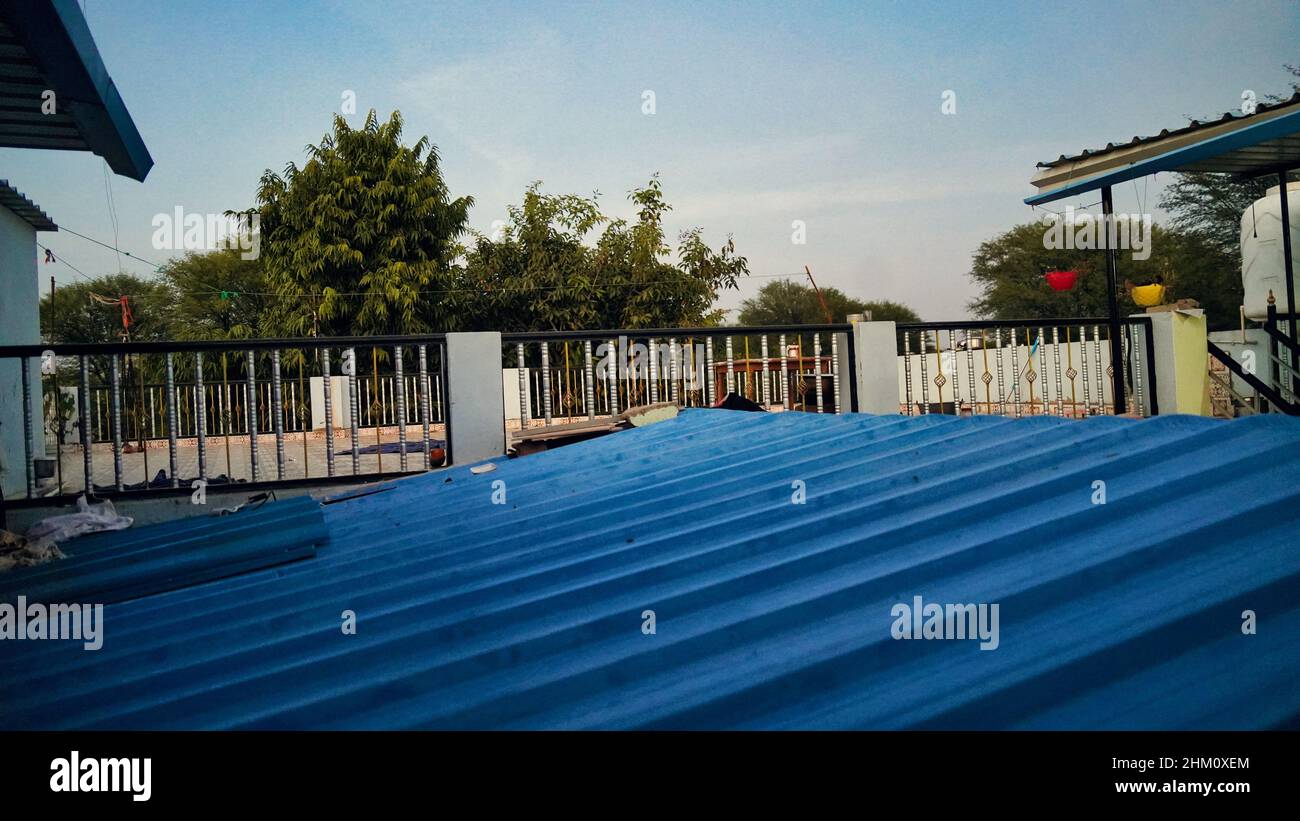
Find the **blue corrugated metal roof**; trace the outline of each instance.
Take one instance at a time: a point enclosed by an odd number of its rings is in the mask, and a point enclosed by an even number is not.
[[[106,608],[104,648],[90,653],[69,642],[10,642],[0,677],[0,727],[827,727],[1269,727],[1300,716],[1300,547],[1298,543],[1300,420],[1269,416],[1226,422],[1175,415],[1148,420],[834,416],[687,411],[675,420],[512,461],[477,476],[462,467],[392,483],[392,489],[326,507],[331,542],[309,561]],[[935,603],[998,603],[1001,644],[985,652],[973,641],[907,641],[891,639],[892,608],[919,595]],[[1242,635],[1242,611],[1257,612],[1258,635]],[[339,629],[344,609],[358,617],[355,636]],[[795,479],[806,483],[806,504],[790,503]],[[1095,481],[1106,482],[1106,505],[1093,504]],[[641,631],[646,609],[657,614],[654,635]],[[504,481],[505,504],[492,503],[496,481]]]
[[[0,574],[0,602],[13,603],[20,594],[29,602],[56,603],[85,602],[107,604],[189,587],[199,583],[311,557],[328,536],[320,504],[309,497],[298,497],[253,508],[234,516],[187,518],[154,526],[91,534],[66,543],[66,559]]]

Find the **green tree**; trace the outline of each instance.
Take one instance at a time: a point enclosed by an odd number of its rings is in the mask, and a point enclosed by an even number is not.
[[[792,325],[825,324],[826,316],[814,287],[790,280],[775,280],[763,286],[755,297],[744,300],[741,304],[738,320],[740,325]],[[847,295],[832,286],[820,289],[834,322],[844,322],[849,314],[869,312],[874,321],[917,322],[921,319],[912,309],[903,304],[889,301],[863,301]]]
[[[120,342],[123,336],[122,312],[116,302],[126,295],[131,315],[130,341],[152,341],[165,340],[173,336],[174,294],[165,282],[123,273],[102,276],[56,288],[53,301],[48,293],[42,297],[40,308],[41,329],[45,340],[61,343],[97,343]]]
[[[119,298],[127,296],[130,315],[130,342],[163,341],[175,338],[175,294],[166,282],[123,273],[102,276],[56,288],[53,301],[48,293],[40,301],[40,315],[42,334],[47,341],[58,343],[117,343],[123,340],[123,324]],[[122,358],[124,384],[133,386],[137,367],[144,367],[146,380],[155,381],[161,372],[155,357],[135,356]],[[87,358],[88,369],[94,384],[107,384],[110,377],[110,357],[96,355]],[[65,385],[77,383],[79,367],[74,359],[65,358],[60,367],[60,378]]]
[[[1103,316],[1107,314],[1104,250],[1050,250],[1043,247],[1045,227],[1041,221],[1025,223],[980,244],[969,274],[981,292],[967,307],[978,317],[997,319],[1045,319],[1076,316]],[[1150,240],[1151,254],[1147,260],[1133,260],[1127,252],[1118,253],[1118,278],[1140,284],[1162,277],[1174,298],[1194,297],[1206,311],[1211,327],[1231,327],[1236,324],[1242,291],[1237,262],[1215,244],[1198,234],[1174,231],[1153,224]],[[1049,287],[1042,273],[1050,269],[1072,269],[1080,271],[1079,281],[1071,291],[1057,292]],[[1121,287],[1119,298],[1122,314],[1140,311]]]
[[[671,251],[663,227],[663,217],[670,208],[655,177],[646,186],[631,191],[628,198],[639,206],[636,221],[610,220],[601,213],[596,196],[544,194],[536,182],[526,190],[522,205],[508,208],[508,220],[496,238],[477,234],[460,273],[454,304],[463,327],[511,330],[547,330],[635,328],[717,324],[723,314],[710,308],[722,289],[735,288],[738,278],[748,274],[746,258],[737,255],[730,237],[717,251],[707,245],[699,228],[679,234],[675,264],[667,259]],[[603,224],[592,245],[587,243]]]
[[[445,301],[436,297],[450,279],[450,263],[460,249],[456,241],[464,233],[472,197],[452,198],[440,168],[437,150],[424,136],[410,148],[402,144],[402,117],[397,110],[382,124],[372,109],[362,129],[351,129],[341,116],[334,116],[333,131],[307,148],[308,160],[301,168],[290,162],[282,175],[265,171],[257,195],[265,272],[277,299],[267,319],[267,329],[277,334],[311,336],[425,332],[447,328],[451,318]]]
[[[265,318],[274,301],[268,295],[269,285],[260,259],[244,259],[240,250],[231,248],[187,255],[169,260],[159,269],[173,294],[174,304],[173,325],[176,339],[237,339],[264,336]]]

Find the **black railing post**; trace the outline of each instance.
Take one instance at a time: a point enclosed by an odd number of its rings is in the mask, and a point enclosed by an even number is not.
[[[1106,247],[1105,246],[1107,277],[1106,281],[1107,289],[1108,321],[1110,329],[1110,358],[1112,369],[1111,381],[1115,416],[1127,413],[1127,405],[1124,386],[1125,382],[1124,370],[1125,364],[1123,357],[1117,354],[1117,347],[1122,347],[1120,339],[1122,331],[1119,313],[1117,291],[1117,256],[1113,226],[1113,201],[1111,187],[1107,185],[1101,189]]]
[[[1297,340],[1297,327],[1293,264],[1293,251],[1291,239],[1287,169],[1283,168],[1278,171],[1280,194],[1280,206],[1284,270],[1286,288],[1289,337],[1293,342]],[[1293,377],[1290,392],[1293,396],[1300,390],[1300,386]],[[1293,358],[1289,357],[1293,369],[1296,363]]]

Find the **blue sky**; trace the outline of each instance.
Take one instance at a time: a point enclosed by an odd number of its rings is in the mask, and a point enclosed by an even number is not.
[[[978,243],[1032,216],[1024,204],[1035,162],[1237,108],[1243,88],[1263,94],[1289,88],[1282,63],[1300,63],[1300,5],[1293,1],[1111,3],[660,3],[184,2],[86,1],[86,14],[99,48],[157,164],[144,183],[112,177],[119,246],[147,260],[167,258],[151,246],[153,215],[176,209],[205,213],[249,207],[261,172],[303,160],[303,146],[320,140],[347,89],[357,94],[356,126],[369,108],[403,111],[409,143],[426,134],[438,146],[452,193],[476,197],[471,224],[486,232],[533,179],[555,192],[601,193],[607,214],[631,215],[625,193],[658,171],[673,209],[669,231],[701,225],[715,247],[731,233],[755,276],[720,302],[732,308],[773,277],[811,266],[819,282],[863,298],[903,300],[929,320],[960,319],[973,293],[965,273]],[[0,150],[0,173],[65,227],[111,243],[115,232],[100,158],[85,153]],[[63,232],[40,238],[88,275],[117,271],[116,255]],[[1164,177],[1115,191],[1118,211],[1153,210]],[[65,265],[41,265],[44,292],[51,272],[64,284],[78,279]],[[791,243],[793,220],[806,223],[807,244]],[[941,114],[942,93],[956,94],[956,114]],[[641,113],[645,90],[655,92],[655,114]],[[149,266],[124,258],[123,268],[148,273]]]

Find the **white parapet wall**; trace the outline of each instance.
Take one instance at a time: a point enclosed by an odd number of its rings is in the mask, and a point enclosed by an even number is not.
[[[17,359],[0,360],[0,483],[5,498],[12,499],[27,496],[27,451],[37,458],[45,456],[42,417],[42,383],[40,359],[34,358],[21,365]],[[0,345],[32,345],[40,342],[36,261],[36,230],[6,207],[0,207]],[[24,366],[28,375],[30,402],[27,407],[31,422],[31,437],[27,439],[24,426],[22,376]]]
[[[1199,308],[1150,314],[1157,387],[1158,410],[1162,414],[1180,414],[1211,415],[1211,408],[1207,359],[1207,323],[1203,312]]]
[[[503,380],[500,376],[502,369],[502,341],[499,332],[447,333],[446,341],[448,420],[448,438],[451,458],[455,464],[468,464],[505,455],[506,439]]]
[[[874,414],[899,414],[897,339],[896,324],[891,321],[856,322],[853,326],[853,340],[856,372],[851,376],[857,381],[857,411]]]

